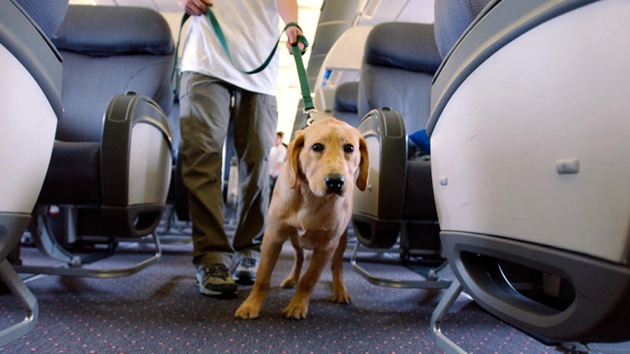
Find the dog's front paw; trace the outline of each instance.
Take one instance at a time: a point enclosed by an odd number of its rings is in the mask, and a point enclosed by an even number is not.
[[[333,293],[333,299],[332,297],[333,302],[343,304],[347,304],[351,303],[351,297],[349,293],[344,289],[340,289],[342,290],[334,290]]]
[[[293,301],[291,301],[287,307],[282,311],[282,313],[286,318],[298,320],[305,319],[307,315],[308,311],[308,305],[306,305],[298,304]]]
[[[249,320],[254,319],[259,317],[260,306],[253,306],[245,302],[236,310],[235,314],[235,318],[238,319]]]

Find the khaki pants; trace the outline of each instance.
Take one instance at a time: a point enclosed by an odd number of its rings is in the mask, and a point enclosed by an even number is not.
[[[183,72],[181,80],[180,107],[182,174],[183,180],[190,193],[190,211],[192,220],[193,264],[202,266],[220,262],[229,267],[234,254],[257,258],[264,229],[269,197],[268,156],[274,142],[278,119],[276,97],[243,90],[220,80],[193,72]],[[224,203],[222,189],[222,155],[230,121],[234,124],[234,145],[238,159],[239,193],[237,213],[238,223],[233,239],[229,239],[224,229]]]

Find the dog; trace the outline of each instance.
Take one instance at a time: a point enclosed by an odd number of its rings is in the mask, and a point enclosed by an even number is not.
[[[326,264],[331,260],[333,301],[337,303],[351,303],[351,297],[344,284],[342,273],[343,254],[347,245],[347,227],[351,217],[354,185],[363,192],[366,188],[369,169],[367,144],[355,127],[334,118],[325,118],[316,121],[302,131],[298,132],[288,147],[286,160],[283,165],[273,192],[267,216],[267,227],[263,237],[260,262],[254,285],[250,294],[235,312],[235,319],[253,319],[258,317],[261,307],[269,289],[271,276],[284,242],[289,238],[295,251],[295,261],[290,273],[281,284],[282,289],[298,287],[289,304],[282,312],[285,317],[292,319],[303,319],[307,317],[310,295]],[[304,249],[312,250],[311,262],[304,275],[300,278],[304,257]]]

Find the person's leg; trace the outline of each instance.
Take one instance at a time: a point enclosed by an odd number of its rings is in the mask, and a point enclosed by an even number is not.
[[[222,82],[213,78],[195,73],[184,72],[181,79],[180,110],[181,140],[180,151],[182,159],[182,179],[189,192],[190,211],[192,220],[193,262],[198,271],[198,279],[201,282],[200,291],[205,294],[212,295],[215,293],[236,292],[236,287],[231,278],[221,281],[221,268],[228,268],[234,251],[224,229],[224,205],[222,191],[222,152],[230,117],[231,94],[229,88]],[[219,279],[208,284],[206,279],[199,279],[205,273],[215,274]],[[218,264],[224,267],[205,268]]]
[[[244,91],[235,93],[234,124],[235,137],[234,142],[239,162],[239,200],[237,212],[238,222],[233,243],[233,247],[237,253],[237,266],[234,276],[235,280],[245,284],[254,281],[259,256],[261,239],[265,228],[265,222],[269,201],[269,169],[268,158],[270,150],[274,143],[278,119],[276,98],[272,96]]]
[[[270,176],[269,178],[270,180],[270,184],[269,196],[270,200],[273,194],[273,191],[275,187],[276,181],[277,183],[277,176],[275,177]]]

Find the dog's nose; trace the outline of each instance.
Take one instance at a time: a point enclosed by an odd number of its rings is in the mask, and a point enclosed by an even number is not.
[[[340,174],[330,174],[325,177],[325,184],[328,189],[329,193],[335,193],[339,195],[341,195],[342,189],[344,185],[344,177]]]

